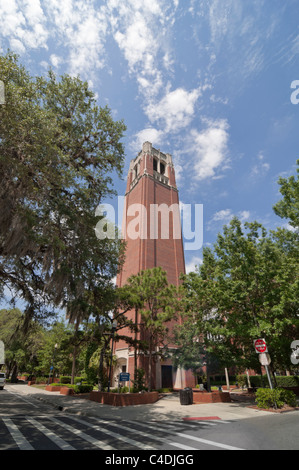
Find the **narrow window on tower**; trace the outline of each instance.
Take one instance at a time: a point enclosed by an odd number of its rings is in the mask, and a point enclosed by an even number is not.
[[[160,163],[160,172],[162,175],[165,174],[165,166],[161,161]]]
[[[153,170],[157,172],[158,170],[157,171],[158,163],[157,161],[154,157],[153,162]]]
[[[138,173],[138,169],[137,165],[135,165],[134,170],[134,179],[137,178]]]

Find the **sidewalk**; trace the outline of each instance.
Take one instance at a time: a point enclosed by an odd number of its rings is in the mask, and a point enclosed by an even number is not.
[[[26,384],[6,384],[5,388],[9,391],[32,398],[37,399],[53,408],[55,410],[78,415],[119,420],[137,420],[146,421],[179,420],[186,418],[205,418],[212,417],[224,420],[236,420],[265,415],[269,415],[269,412],[249,408],[250,403],[237,401],[230,403],[199,404],[191,405],[180,405],[179,394],[172,394],[166,395],[153,404],[122,407],[116,407],[97,403],[82,397],[60,395],[60,392],[50,392],[30,386]]]

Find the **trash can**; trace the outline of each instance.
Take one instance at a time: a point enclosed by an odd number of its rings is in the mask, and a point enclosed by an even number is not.
[[[183,405],[188,405],[193,404],[193,392],[191,388],[185,388],[184,390],[180,390],[180,404]]]

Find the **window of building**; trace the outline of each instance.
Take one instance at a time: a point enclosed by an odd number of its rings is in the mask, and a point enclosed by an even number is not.
[[[165,166],[161,161],[160,163],[160,172],[161,174],[165,174]]]
[[[158,163],[156,159],[154,157],[153,162],[153,169],[154,171],[158,171]]]

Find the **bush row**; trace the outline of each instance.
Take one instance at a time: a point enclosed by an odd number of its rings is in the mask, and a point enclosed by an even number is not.
[[[298,387],[299,385],[299,376],[278,376],[274,377],[276,378],[277,387]],[[250,376],[250,380],[251,386],[256,387],[263,387],[268,386],[268,380],[266,376],[260,377],[262,376]]]
[[[73,389],[74,393],[88,393],[92,391],[94,387],[92,386],[94,385],[85,383],[81,384],[74,384],[76,385],[58,383],[54,383],[50,385],[53,386],[59,386],[61,387],[62,385],[68,388],[69,388]]]
[[[71,384],[71,376],[60,376],[60,378],[59,380],[61,384]],[[86,381],[86,377],[78,376],[79,377],[74,377],[74,384],[81,382]]]
[[[299,387],[299,376],[276,376],[277,387]],[[255,376],[250,376],[250,382],[252,387],[268,387],[268,380],[266,375],[261,376],[257,375]],[[241,374],[233,377],[229,377],[229,381],[231,385],[235,384],[237,382],[239,386],[245,385],[246,387],[248,383],[246,374]],[[211,385],[226,385],[226,380],[211,380]]]
[[[256,393],[256,403],[259,408],[267,409],[276,407],[280,409],[285,405],[291,406],[295,408],[297,403],[296,396],[292,391],[279,388],[272,389],[264,388],[259,388]]]

